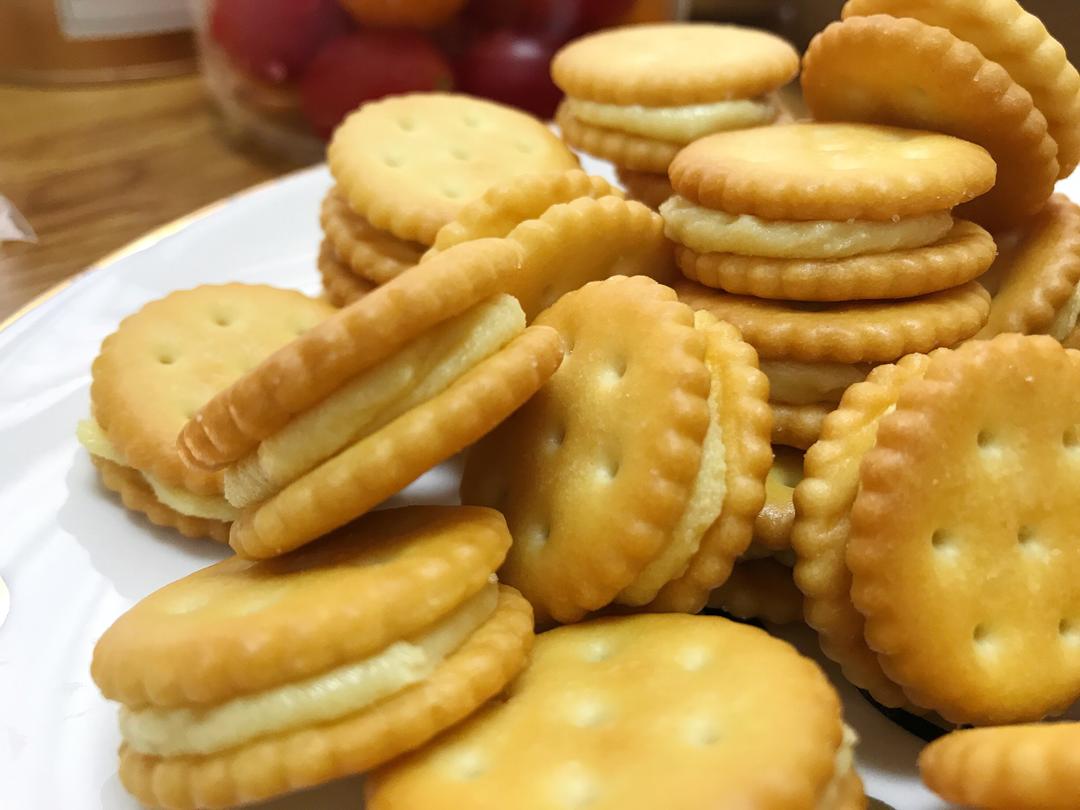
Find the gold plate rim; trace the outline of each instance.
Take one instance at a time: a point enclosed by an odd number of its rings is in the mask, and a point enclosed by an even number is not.
[[[127,257],[145,249],[207,217],[241,199],[287,181],[299,175],[324,168],[325,163],[296,169],[252,185],[200,207],[152,229],[100,258],[96,261],[34,297],[0,321],[0,334],[90,273],[107,269]]]

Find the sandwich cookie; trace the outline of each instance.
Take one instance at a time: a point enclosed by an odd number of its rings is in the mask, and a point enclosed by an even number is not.
[[[568,144],[614,163],[632,197],[654,206],[665,189],[670,194],[665,175],[670,162],[681,147],[709,133],[770,124],[780,112],[774,93],[797,75],[799,61],[797,53],[787,42],[767,32],[727,25],[697,23],[628,26],[604,31],[572,41],[556,54],[551,65],[552,79],[568,96],[556,112],[556,120]]]
[[[1058,146],[1048,130],[1047,119],[1036,106],[1030,93],[1003,67],[970,42],[965,41],[947,29],[913,19],[877,14],[870,16],[850,16],[842,22],[833,23],[812,40],[803,59],[802,85],[807,106],[814,118],[825,121],[857,121],[921,129],[947,134],[984,146],[999,167],[993,190],[961,208],[959,214],[992,230],[1013,226],[1037,212],[1051,195],[1059,175]],[[889,53],[890,69],[880,70],[880,55]],[[984,35],[989,38],[1005,37],[994,32]],[[965,15],[975,16],[965,3]]]
[[[525,664],[532,639],[532,615],[528,605],[513,589],[498,585],[493,574],[511,542],[503,519],[491,510],[462,507],[410,507],[374,513],[310,547],[277,559],[252,563],[235,556],[175,582],[140,601],[107,630],[95,647],[91,673],[104,696],[121,704],[120,781],[144,805],[182,809],[231,807],[268,798],[370,769],[419,746],[467,716],[503,689]]]
[[[239,511],[225,500],[222,474],[187,467],[176,449],[176,434],[191,415],[216,394],[276,350],[332,314],[334,309],[297,292],[256,285],[230,284],[176,292],[148,304],[122,321],[116,331],[105,339],[92,367],[91,416],[79,424],[77,434],[99,471],[106,487],[118,493],[128,509],[145,514],[154,524],[173,528],[189,538],[205,537],[226,543],[230,524]]]
[[[613,277],[568,294],[535,321],[558,331],[567,349],[567,359],[536,397],[470,452],[462,482],[462,501],[496,507],[506,515],[515,543],[501,574],[519,588],[542,616],[567,623],[612,603],[697,612],[750,542],[754,520],[764,502],[764,479],[770,463],[767,381],[757,368],[756,355],[731,326],[679,303],[670,289],[644,277]]]
[[[761,630],[714,616],[641,615],[592,621],[547,632],[537,638],[529,668],[510,688],[506,700],[481,712],[428,747],[375,772],[366,782],[366,806],[372,810],[387,810],[497,807],[511,795],[517,810],[586,806],[598,810],[649,810],[660,806],[688,810],[709,806],[851,810],[867,806],[853,763],[854,734],[844,728],[839,698],[819,668],[788,645]]]
[[[230,531],[230,544],[242,557],[263,558],[287,552],[355,519],[488,432],[526,401],[558,367],[563,351],[558,333],[548,328],[527,328],[521,306],[503,291],[520,268],[520,251],[507,240],[485,239],[461,244],[384,284],[277,351],[208,402],[183,426],[178,443],[186,462],[200,470],[224,469],[225,496],[241,512]]]

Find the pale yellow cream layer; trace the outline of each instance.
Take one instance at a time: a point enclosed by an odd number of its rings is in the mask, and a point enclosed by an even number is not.
[[[768,220],[747,214],[735,215],[699,206],[676,194],[661,205],[659,210],[665,221],[665,232],[670,239],[698,253],[717,252],[759,257],[814,260],[843,258],[923,247],[938,241],[953,228],[953,219],[949,210],[890,221],[849,220],[845,221],[802,221]]]
[[[718,359],[706,353],[706,362],[710,369],[711,384],[708,400],[710,422],[703,443],[700,464],[685,511],[673,531],[670,542],[657,558],[651,561],[630,585],[621,592],[616,601],[624,605],[639,606],[651,602],[666,583],[684,574],[692,558],[699,548],[705,533],[720,516],[726,495],[726,454],[720,416],[722,388],[720,380],[721,372],[714,366]],[[697,328],[702,328],[707,318],[698,313],[695,319]]]
[[[181,514],[192,517],[230,522],[237,518],[238,510],[227,502],[223,496],[194,494],[182,488],[165,484],[150,474],[137,470],[151,488],[159,501],[166,506]],[[91,455],[104,459],[125,467],[132,468],[124,458],[95,419],[89,417],[78,424],[76,432],[77,439]]]
[[[617,105],[572,98],[566,100],[568,111],[577,119],[587,124],[679,144],[687,144],[710,133],[754,127],[771,123],[778,116],[778,107],[770,98],[739,99],[683,106],[663,107],[647,107],[639,105]]]
[[[431,329],[381,363],[353,379],[321,403],[297,417],[277,433],[263,441],[255,451],[225,471],[225,496],[235,507],[243,507],[259,503],[346,448],[438,394],[472,368],[504,347],[525,329],[525,315],[515,298],[500,294]]]
[[[848,726],[844,724],[842,742],[836,753],[833,775],[817,804],[817,810],[835,810],[844,791],[844,784],[854,765],[854,749],[858,741],[856,733]]]
[[[428,677],[445,658],[460,647],[495,612],[498,596],[497,584],[492,583],[422,635],[410,640],[396,642],[372,657],[346,665],[313,678],[242,697],[205,709],[176,708],[172,709],[148,708],[135,711],[120,709],[121,736],[135,751],[156,756],[206,755],[231,748],[261,737],[310,725],[329,722],[361,710]]]
[[[820,403],[837,404],[848,387],[865,379],[873,365],[868,364],[850,364],[825,362],[777,361],[762,360],[759,365],[770,381],[770,401],[786,404],[805,405]]]

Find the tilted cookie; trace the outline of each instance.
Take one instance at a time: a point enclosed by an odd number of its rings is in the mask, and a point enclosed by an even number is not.
[[[568,350],[565,363],[536,397],[470,452],[462,482],[463,501],[494,506],[505,514],[516,542],[503,570],[504,578],[520,587],[540,613],[560,621],[573,621],[614,601],[631,605],[649,604],[669,582],[689,576],[678,588],[680,601],[704,603],[709,591],[725,578],[732,562],[749,543],[753,517],[760,510],[768,461],[767,383],[756,367],[756,358],[731,329],[678,303],[672,290],[644,277],[613,277],[566,295],[535,321],[558,330]],[[728,464],[741,473],[728,490]],[[722,521],[727,502],[732,504],[730,526]]]
[[[969,807],[990,810],[1070,810],[1080,805],[1080,779],[1077,774],[1076,753],[1080,746],[1080,723],[1062,722],[960,730],[941,737],[923,749],[919,757],[920,774],[927,786],[945,800]]]
[[[339,189],[334,186],[324,198],[320,210],[320,223],[326,238],[340,262],[359,277],[375,284],[385,283],[406,269],[418,263],[425,247],[418,243],[400,239],[387,232],[374,227],[365,219],[352,212]]]
[[[1057,194],[1049,200],[1044,209],[1031,219],[1011,231],[998,234],[1000,256],[980,281],[992,295],[989,319],[978,336],[988,337],[1005,332],[1028,334],[1048,334],[1064,342],[1076,328],[1080,309],[1080,208],[1063,195]]]
[[[1074,539],[1080,513],[1080,353],[1065,349],[1049,336],[1002,335],[988,341],[973,341],[930,358],[922,378],[903,385],[893,411],[881,418],[873,448],[865,454],[850,518],[851,532],[846,555],[851,574],[851,599],[866,619],[865,636],[884,670],[914,704],[934,710],[951,722],[981,725],[1032,721],[1063,710],[1080,698],[1080,549]]]
[[[976,334],[986,322],[990,306],[990,295],[977,282],[911,299],[892,302],[808,303],[774,301],[727,294],[683,280],[674,286],[681,300],[697,310],[704,310],[735,325],[764,360],[847,363],[890,362],[912,352],[925,352],[938,347],[953,345]]]
[[[566,171],[579,164],[567,147],[539,121],[526,114],[492,102],[461,95],[428,93],[391,97],[364,105],[341,124],[328,147],[328,163],[340,191],[354,214],[399,239],[431,245],[440,227],[453,220],[461,208],[493,185],[523,174]]]
[[[175,435],[189,417],[218,392],[277,349],[333,313],[331,306],[293,291],[255,285],[229,284],[176,292],[148,304],[121,322],[116,331],[105,339],[92,367],[91,416],[77,427],[78,438],[92,456],[107,488],[117,492],[128,508],[146,515],[155,524],[171,527],[190,537],[207,537],[224,542],[237,511],[224,499],[222,475],[185,466],[176,448]]]
[[[520,268],[520,250],[508,240],[484,239],[459,245],[385,283],[279,350],[212,399],[183,427],[178,444],[189,463],[209,469],[224,467],[225,495],[242,512],[231,527],[230,543],[243,557],[262,558],[287,552],[358,517],[488,432],[532,395],[556,369],[563,353],[558,334],[548,328],[525,328],[525,316],[516,300],[502,291]]]
[[[845,558],[850,535],[850,511],[859,489],[859,471],[864,455],[873,447],[881,418],[894,407],[904,383],[923,374],[929,361],[926,355],[911,354],[894,365],[880,365],[871,372],[867,380],[849,387],[838,408],[825,416],[819,440],[810,447],[804,458],[803,480],[794,488],[795,517],[791,532],[791,545],[796,555],[795,582],[805,598],[805,619],[818,633],[823,653],[841,665],[844,675],[858,687],[868,690],[878,702],[891,706],[907,705],[902,691],[882,671],[876,656],[865,641],[863,616],[854,607],[850,594],[852,577]]]
[[[355,273],[341,261],[327,238],[321,243],[317,260],[317,266],[327,300],[336,307],[343,307],[357,300],[370,292],[377,285]]]
[[[834,406],[838,404],[845,390],[854,383],[864,380],[873,366],[867,363],[839,363],[827,361],[813,362],[774,359],[761,361],[761,369],[770,382],[770,401],[777,404],[800,405],[826,404]]]
[[[95,647],[91,673],[105,697],[121,703],[120,781],[143,805],[173,808],[222,808],[252,802],[370,769],[418,746],[463,719],[500,691],[525,664],[533,636],[530,606],[512,589],[497,584],[493,575],[511,543],[503,519],[491,510],[462,507],[409,507],[372,514],[317,544],[280,559],[251,563],[234,556],[166,586],[135,605],[107,630]]]
[[[657,807],[687,810],[709,806],[854,810],[867,802],[851,762],[854,735],[844,729],[839,698],[818,667],[789,645],[756,628],[711,616],[644,615],[592,621],[551,631],[537,638],[529,668],[511,687],[506,700],[483,711],[430,746],[375,772],[366,782],[366,806],[373,810],[501,807],[510,795],[517,810],[588,806],[600,810],[650,810]]]
[[[808,108],[817,120],[860,121],[930,130],[952,135],[985,147],[998,165],[997,181],[991,191],[959,209],[958,213],[991,229],[1011,226],[1037,212],[1051,195],[1059,172],[1057,145],[1047,130],[1047,122],[1028,93],[1002,66],[990,60],[974,45],[959,38],[948,30],[912,19],[878,15],[851,18],[832,24],[814,38],[805,55],[801,82]],[[875,69],[882,53],[890,53],[890,70]]]
[[[801,621],[803,613],[803,598],[793,581],[791,568],[772,558],[737,561],[729,578],[709,597],[709,606],[740,619],[764,620],[773,624],[788,624]]]
[[[583,198],[552,206],[535,219],[525,220],[514,228],[506,238],[521,247],[522,263],[520,271],[512,277],[505,290],[518,299],[529,321],[564,295],[590,282],[616,275],[639,275],[670,283],[678,276],[674,261],[672,245],[664,236],[664,223],[660,216],[641,203],[607,195],[598,199]]]
[[[588,175],[578,168],[566,171],[522,175],[492,186],[481,196],[464,206],[453,220],[442,227],[437,234],[433,245],[424,258],[463,242],[486,237],[506,237],[519,223],[540,217],[553,205],[570,202],[580,198],[596,199],[608,196],[623,196],[621,191],[600,177]]]
[[[843,18],[876,14],[915,18],[929,25],[945,28],[964,41],[974,44],[984,56],[1005,68],[1011,77],[1031,94],[1034,104],[1047,119],[1049,133],[1058,145],[1059,178],[1069,176],[1080,160],[1080,73],[1070,64],[1064,47],[1052,37],[1041,20],[1024,10],[1016,0],[983,0],[977,4],[964,0],[849,0],[843,8]]]
[[[955,138],[920,131],[852,124],[803,123],[711,135],[684,148],[670,165],[670,177],[675,193],[659,207],[668,237],[679,246],[679,263],[687,277],[707,285],[772,298],[818,301],[845,301],[908,297],[942,290],[972,280],[989,266],[995,253],[992,237],[975,224],[952,218],[953,207],[987,190],[994,183],[995,167],[986,150]]]

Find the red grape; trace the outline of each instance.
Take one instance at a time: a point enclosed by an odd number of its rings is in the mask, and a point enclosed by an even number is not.
[[[535,36],[504,30],[481,35],[473,42],[458,66],[458,76],[461,89],[466,92],[522,108],[544,119],[551,117],[562,94],[550,79],[549,66],[555,47],[554,43]]]
[[[301,73],[324,43],[351,30],[351,20],[335,0],[215,0],[210,21],[210,32],[236,65],[257,77],[274,82],[283,82],[293,79]]]
[[[578,19],[579,31],[584,32],[611,25],[621,22],[629,13],[633,7],[635,0],[579,0],[578,6],[580,11]]]
[[[633,7],[635,0],[524,0],[522,27],[561,43],[599,28],[615,24],[623,20]]]
[[[422,35],[403,31],[360,31],[339,38],[327,44],[317,55],[302,78],[300,86],[301,105],[308,121],[320,136],[327,137],[346,115],[364,102],[394,94],[416,91],[449,90],[453,83],[452,70],[437,48]]]
[[[516,26],[520,20],[523,12],[521,0],[470,0],[462,14],[462,19],[468,22],[473,28],[482,29],[506,28]]]

